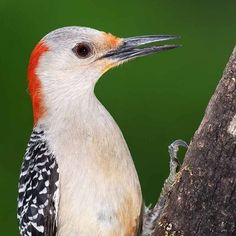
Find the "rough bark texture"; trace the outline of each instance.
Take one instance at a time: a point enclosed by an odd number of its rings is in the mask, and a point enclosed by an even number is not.
[[[202,121],[192,140],[185,157],[184,162],[173,186],[169,194],[166,205],[156,226],[154,236],[158,236],[162,235],[166,236],[179,235],[190,236],[194,235],[203,236],[226,236],[236,235],[236,47],[227,65],[222,78],[216,90],[209,103]]]

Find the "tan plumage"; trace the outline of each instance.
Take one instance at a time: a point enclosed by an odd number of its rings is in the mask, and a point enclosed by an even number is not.
[[[124,39],[93,29],[81,27],[66,27],[51,32],[41,40],[40,45],[44,50],[37,49],[37,65],[33,53],[31,58],[34,62],[35,68],[31,68],[29,80],[33,82],[33,89],[30,96],[37,99],[37,107],[33,106],[36,119],[35,124],[36,128],[44,132],[44,138],[48,148],[57,162],[59,170],[59,190],[53,198],[56,209],[57,236],[80,236],[91,235],[114,236],[134,236],[138,234],[142,225],[142,196],[139,181],[132,158],[122,133],[114,120],[94,94],[94,87],[99,77],[109,69],[133,58],[176,47],[175,45],[157,46],[146,48],[137,48],[137,46],[152,42],[161,41],[174,38],[174,36],[143,36]]]

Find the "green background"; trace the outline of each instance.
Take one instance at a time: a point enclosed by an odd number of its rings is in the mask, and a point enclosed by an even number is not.
[[[38,40],[51,30],[59,27],[71,25],[78,25],[87,26],[110,32],[122,37],[147,34],[175,34],[183,36],[177,43],[183,44],[181,48],[135,60],[108,72],[97,84],[96,93],[102,102],[115,118],[123,132],[133,156],[141,181],[144,198],[147,203],[155,202],[161,189],[162,184],[168,173],[168,156],[167,147],[173,140],[181,138],[189,142],[200,122],[209,99],[213,92],[221,76],[225,65],[236,41],[235,15],[236,9],[236,2],[232,0],[222,1],[200,1],[186,0],[180,1],[168,0],[156,1],[152,0],[140,1],[135,0],[105,1],[86,0],[80,1],[67,0],[35,1],[18,1],[0,0],[0,74],[1,86],[0,101],[1,105],[0,128],[1,133],[0,152],[0,235],[18,235],[16,216],[17,185],[20,167],[28,139],[32,129],[32,117],[30,100],[27,90],[27,80],[26,75],[28,59],[31,51]]]

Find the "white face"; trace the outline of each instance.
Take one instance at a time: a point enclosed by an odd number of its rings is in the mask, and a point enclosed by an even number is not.
[[[84,93],[89,89],[93,89],[94,85],[101,75],[112,66],[113,62],[107,59],[99,59],[108,52],[118,47],[122,40],[104,32],[98,31],[93,29],[80,27],[68,27],[56,30],[50,33],[42,39],[43,42],[49,50],[45,52],[40,59],[37,70],[37,74],[42,83],[43,87],[48,89],[57,90],[57,94],[62,89],[61,93],[67,93],[68,88],[74,88],[77,93]]]

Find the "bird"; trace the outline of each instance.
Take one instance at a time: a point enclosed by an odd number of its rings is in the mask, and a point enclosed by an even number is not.
[[[33,128],[21,166],[18,188],[18,203],[17,214],[20,236],[88,236],[92,235],[111,236],[136,236],[142,233],[144,209],[144,203],[138,175],[128,147],[122,133],[114,119],[96,97],[94,92],[94,88],[99,78],[110,69],[130,60],[140,57],[176,48],[179,45],[159,45],[146,46],[144,45],[178,38],[172,35],[152,35],[121,38],[109,33],[86,27],[74,26],[67,26],[53,31],[44,36],[34,48],[29,59],[28,72],[28,87],[32,102],[33,118]]]

